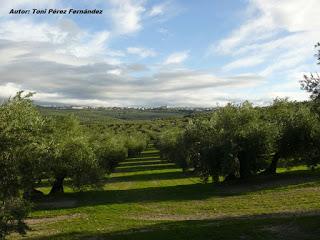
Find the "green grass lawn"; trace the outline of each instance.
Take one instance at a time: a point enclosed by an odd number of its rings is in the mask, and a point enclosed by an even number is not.
[[[247,182],[228,184],[202,184],[198,178],[187,176],[173,164],[160,159],[157,150],[149,149],[139,158],[129,159],[121,163],[117,170],[106,182],[102,189],[93,190],[82,192],[74,192],[68,187],[64,196],[39,203],[28,220],[32,230],[23,239],[136,239],[166,240],[171,239],[284,239],[320,239],[320,171],[310,171],[304,168],[296,168],[289,171],[280,168],[279,175],[272,177],[258,177]],[[19,235],[12,235],[11,239],[20,239]],[[41,190],[49,191],[44,185]]]

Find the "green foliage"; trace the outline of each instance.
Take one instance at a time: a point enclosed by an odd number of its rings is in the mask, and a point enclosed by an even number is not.
[[[140,155],[142,151],[146,149],[148,143],[148,139],[147,138],[144,134],[136,132],[136,133],[129,134],[126,138],[126,142],[125,145],[128,150],[128,157],[135,157]]]
[[[255,174],[267,164],[268,160],[268,155],[272,148],[273,126],[262,121],[259,109],[255,108],[249,103],[246,102],[241,105],[229,105],[214,112],[210,120],[201,121],[195,124],[188,131],[193,132],[188,136],[197,136],[193,141],[199,143],[199,151],[198,164],[201,175],[205,180],[211,175],[217,181],[219,176],[229,176],[245,178]]]
[[[108,138],[102,138],[104,134],[94,130],[94,134],[90,134],[90,128],[85,128],[74,116],[60,116],[52,118],[45,118],[39,113],[29,98],[32,94],[23,96],[23,92],[19,92],[14,98],[10,99],[0,106],[0,199],[2,203],[1,210],[1,237],[15,230],[22,233],[27,228],[22,219],[28,214],[25,202],[21,200],[22,192],[25,197],[30,198],[43,194],[35,189],[37,183],[43,179],[53,179],[51,193],[63,193],[64,180],[67,179],[76,190],[89,186],[97,185],[105,173],[111,173],[120,161],[127,157],[128,151],[132,155],[138,155],[144,150],[147,144],[147,137],[140,133],[135,132],[128,137],[124,135],[113,137],[110,133]],[[99,141],[92,141],[95,137]]]
[[[41,130],[43,126],[43,120],[41,116],[36,110],[29,99],[31,93],[23,97],[23,92],[19,92],[15,97],[9,100],[0,106],[0,199],[1,203],[0,222],[0,235],[3,239],[9,232],[16,231],[22,233],[26,230],[26,226],[23,221],[28,213],[25,202],[21,199],[20,190],[26,191],[31,188],[38,177],[41,163],[41,158],[37,151],[41,145]],[[31,156],[31,148],[34,154]]]
[[[175,163],[185,171],[189,168],[189,164],[188,162],[189,158],[188,152],[184,143],[183,135],[183,131],[177,128],[172,128],[170,129],[165,131],[161,134],[158,137],[158,138],[155,143],[156,147],[160,150],[161,157],[169,160],[170,161]]]
[[[30,95],[24,97],[22,96],[23,92],[19,92],[14,98],[10,99],[0,107],[0,150],[2,155],[6,155],[12,165],[15,166],[16,176],[20,176],[20,184],[23,184],[25,189],[32,188],[34,181],[38,178],[39,170],[41,166],[43,144],[42,139],[43,138],[42,131],[44,125],[44,121],[42,117],[29,99]]]
[[[317,74],[310,74],[310,76],[306,75],[304,75],[304,80],[301,81],[301,86],[303,90],[305,90],[311,94],[310,97],[313,100],[318,101],[316,102],[320,101],[320,78],[319,74],[315,73]]]
[[[49,140],[48,140],[50,147],[50,156],[47,163],[48,169],[48,174],[55,180],[52,187],[51,194],[56,193],[63,192],[63,182],[66,177],[71,181],[72,186],[79,189],[88,185],[95,185],[101,178],[103,173],[99,167],[99,163],[95,154],[93,148],[89,142],[89,137],[81,126],[78,120],[72,116],[68,116],[66,117],[62,117],[49,121],[48,126],[50,134],[48,134]]]
[[[288,167],[290,163],[299,164],[307,164],[314,167],[319,163],[319,125],[319,120],[307,104],[300,104],[285,100],[277,99],[271,107],[254,107],[248,102],[238,105],[229,104],[214,111],[211,115],[192,120],[184,130],[171,129],[162,133],[156,142],[156,146],[164,157],[178,164],[183,170],[192,169],[206,182],[210,176],[215,181],[219,181],[220,176],[226,179],[245,178],[255,175],[265,170],[266,173],[274,173],[280,158],[285,162]]]
[[[10,153],[6,152],[1,152],[0,159],[0,200],[4,201],[5,200],[12,197],[17,196],[18,196],[19,190],[21,185],[20,184],[18,176],[18,171],[17,166],[13,160],[13,159]]]
[[[106,135],[102,135],[101,137],[97,139],[94,143],[95,147],[95,151],[99,164],[104,170],[105,172],[109,174],[113,171],[114,171],[115,167],[118,166],[119,162],[125,160],[127,156],[128,152],[128,151],[125,145],[125,140],[123,136],[113,136],[113,137]]]
[[[279,158],[287,159],[287,161],[294,160],[299,163],[307,163],[310,165],[314,165],[320,161],[315,159],[318,158],[319,147],[318,140],[320,123],[317,116],[307,104],[299,104],[294,102],[290,102],[285,99],[278,99],[273,102],[275,103],[267,110],[269,111],[268,116],[269,120],[272,121],[277,129],[277,134],[275,135],[276,149]]]
[[[27,229],[29,229],[24,220],[28,215],[30,211],[30,204],[24,200],[20,199],[21,198],[11,197],[13,198],[8,198],[0,203],[0,240],[5,239],[5,237],[9,234],[13,232],[17,232],[21,234],[25,234]]]
[[[94,184],[100,180],[102,173],[99,168],[99,165],[95,155],[92,149],[87,142],[83,139],[71,139],[64,143],[61,149],[61,152],[57,159],[61,160],[60,161],[58,167],[62,167],[58,174],[65,174],[64,176],[72,180],[72,185],[78,189],[84,186]]]

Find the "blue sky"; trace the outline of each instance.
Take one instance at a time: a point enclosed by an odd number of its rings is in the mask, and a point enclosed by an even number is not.
[[[293,100],[303,100],[308,98],[308,94],[300,90],[299,81],[305,73],[317,71],[314,44],[320,40],[320,22],[317,17],[320,4],[318,0],[305,1],[301,0],[224,0],[167,0],[163,1],[131,0],[85,0],[81,1],[43,0],[2,0],[0,14],[0,98],[7,98],[20,90],[35,91],[34,100],[41,103],[50,103],[101,106],[200,106],[207,107],[248,100],[256,104],[267,104],[277,97],[288,97]],[[44,9],[103,9],[103,15],[8,15],[10,9],[34,9]]]

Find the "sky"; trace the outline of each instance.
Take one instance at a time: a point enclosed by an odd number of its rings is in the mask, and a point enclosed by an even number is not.
[[[6,99],[21,90],[35,92],[33,99],[40,104],[61,104],[91,106],[153,107],[166,105],[173,107],[212,107],[230,102],[237,103],[248,100],[258,105],[268,104],[277,97],[300,101],[308,99],[308,94],[300,89],[299,80],[303,79],[303,74],[317,71],[319,67],[316,63],[314,45],[320,41],[319,0],[162,0],[1,0],[0,17],[0,99]],[[97,15],[25,14],[9,15],[10,9],[103,9],[103,14]]]

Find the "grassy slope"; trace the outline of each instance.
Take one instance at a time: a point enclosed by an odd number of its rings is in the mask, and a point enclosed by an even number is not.
[[[101,190],[88,191],[81,193],[74,193],[69,189],[63,198],[47,203],[40,204],[40,208],[32,213],[32,219],[28,221],[33,229],[25,239],[163,239],[319,239],[320,230],[320,177],[319,172],[313,173],[303,170],[282,173],[270,180],[261,178],[249,183],[223,185],[201,184],[198,179],[186,176],[174,165],[160,160],[155,150],[149,150],[143,154],[141,159],[129,159],[123,163],[106,183]],[[11,238],[19,238],[17,235]]]

